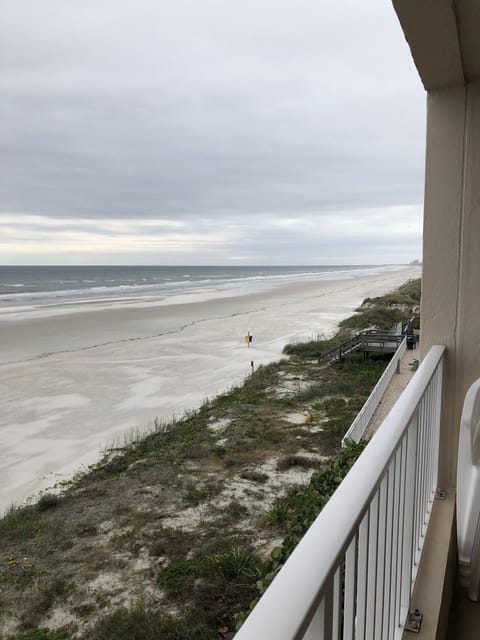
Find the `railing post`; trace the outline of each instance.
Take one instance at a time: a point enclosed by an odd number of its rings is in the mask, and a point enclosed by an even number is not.
[[[359,640],[368,640],[366,634],[367,593],[368,579],[368,554],[370,527],[370,513],[367,511],[359,527],[358,554],[358,574],[357,597],[357,617],[356,638]]]
[[[347,549],[345,560],[345,575],[344,598],[344,612],[343,635],[344,640],[354,639],[355,635],[356,604],[357,584],[357,550],[358,536],[355,536]]]
[[[383,618],[385,605],[384,601],[385,597],[385,585],[386,554],[387,550],[386,548],[387,528],[388,526],[387,515],[388,483],[389,479],[388,474],[382,480],[379,491],[379,509],[378,528],[377,551],[377,567],[376,578],[377,584],[375,608],[376,606],[374,636],[375,640],[385,640],[383,629]]]
[[[408,611],[411,592],[411,588],[413,557],[414,551],[413,547],[414,539],[414,518],[416,491],[416,468],[418,417],[417,413],[413,419],[407,432],[405,476],[404,479],[405,488],[404,492],[403,519],[403,544],[401,566],[401,588],[400,613],[401,617],[400,622],[403,626]]]
[[[435,487],[438,483],[439,448],[440,440],[440,431],[441,409],[442,390],[443,380],[443,375],[444,363],[442,358],[435,374],[435,414],[433,419],[435,438],[435,450],[436,454],[434,468]]]
[[[369,516],[369,533],[368,554],[367,575],[368,573],[367,588],[366,628],[366,640],[374,640],[376,598],[377,584],[378,550],[379,509],[379,494],[378,490],[370,505]]]
[[[387,526],[386,531],[386,541],[385,546],[386,550],[385,565],[385,580],[383,597],[384,599],[382,631],[381,640],[390,640],[391,636],[392,604],[394,596],[395,570],[394,566],[395,550],[394,532],[395,524],[395,487],[397,463],[396,456],[389,468],[388,475],[387,510],[386,517]]]
[[[323,596],[317,609],[313,616],[309,626],[302,640],[333,640],[333,619],[334,597],[334,577],[331,575],[327,581]]]

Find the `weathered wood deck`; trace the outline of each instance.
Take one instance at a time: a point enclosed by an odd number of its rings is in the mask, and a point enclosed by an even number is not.
[[[355,336],[319,356],[319,362],[324,363],[329,363],[343,360],[346,355],[357,352],[362,352],[365,354],[371,352],[394,353],[404,338],[401,334],[393,334],[388,332],[366,331]]]

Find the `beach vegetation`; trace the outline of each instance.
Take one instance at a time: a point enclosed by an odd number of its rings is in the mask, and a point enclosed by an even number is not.
[[[387,330],[397,323],[406,321],[413,318],[413,328],[419,328],[421,288],[421,279],[416,279],[399,288],[393,292],[380,297],[372,298],[366,298],[355,314],[339,322],[340,330],[351,329],[367,329],[372,328],[382,330]]]
[[[386,294],[380,297],[372,298],[367,298],[364,302],[364,304],[374,304],[392,306],[410,306],[414,307],[420,305],[421,297],[421,279],[415,279],[408,282],[394,291]]]
[[[257,583],[261,575],[265,572],[263,562],[246,547],[234,547],[214,554],[200,553],[174,561],[160,571],[157,577],[158,586],[172,603],[185,605],[186,594],[196,618],[208,626],[211,634],[216,629],[222,628],[226,633],[234,629],[234,612],[248,607],[257,592]],[[192,634],[187,637],[197,640],[202,636]]]
[[[34,630],[9,636],[6,640],[70,640],[73,636],[70,630],[66,629],[52,630],[44,628]]]
[[[12,504],[7,509],[0,521],[0,539],[22,540],[38,533],[40,526],[38,520],[35,516],[34,509],[30,506],[19,506]]]
[[[285,355],[294,356],[307,360],[312,359],[317,359],[322,356],[322,354],[332,349],[340,344],[345,340],[345,336],[340,333],[336,333],[333,337],[326,339],[319,337],[306,342],[292,343],[285,345],[283,352]]]
[[[65,601],[73,590],[73,585],[61,576],[58,575],[45,582],[41,581],[37,590],[35,590],[31,597],[26,599],[20,620],[20,624],[23,629],[29,629],[34,628],[51,608],[55,604]]]
[[[157,583],[167,596],[175,596],[184,593],[187,582],[193,583],[197,577],[201,576],[203,563],[200,561],[205,559],[196,555],[191,558],[173,560],[166,566],[162,569],[157,578]]]
[[[321,462],[315,458],[309,457],[302,455],[288,455],[281,458],[277,463],[277,469],[281,470],[285,470],[289,469],[293,467],[299,467],[307,469],[312,469],[321,467]]]
[[[263,593],[285,562],[353,465],[365,446],[366,442],[358,443],[348,442],[346,448],[342,449],[330,459],[322,470],[312,475],[308,484],[292,486],[283,497],[278,498],[267,513],[267,522],[281,530],[283,535],[283,539],[281,545],[274,548],[271,553],[271,561],[263,564],[256,569],[259,577],[256,583],[257,596],[245,610],[237,612],[234,617],[236,630],[242,625],[258,599]]]
[[[260,472],[253,470],[245,470],[240,473],[240,476],[242,479],[249,480],[256,483],[263,484],[268,482],[269,478],[268,474]]]
[[[184,486],[183,497],[184,501],[190,506],[194,507],[207,500],[211,495],[209,491],[206,487],[200,485],[194,481],[190,479],[185,482]]]
[[[0,591],[8,585],[19,588],[25,587],[32,583],[36,578],[37,574],[35,566],[30,562],[28,558],[23,558],[7,556],[2,559],[0,566]]]
[[[183,556],[188,554],[194,544],[195,536],[193,533],[185,530],[171,527],[165,527],[160,525],[151,532],[148,542],[148,547],[149,555],[155,557],[166,557],[171,558],[177,555]]]
[[[284,536],[281,548],[281,555],[276,551],[276,561],[285,561],[291,553],[300,539],[313,522],[328,500],[350,469],[364,448],[366,443],[351,443],[345,448],[340,449],[337,454],[328,460],[320,471],[314,473],[307,484],[293,486],[287,491],[286,495],[278,498],[275,503],[278,512],[285,514],[281,525]]]
[[[232,522],[237,522],[243,519],[248,515],[249,511],[248,507],[240,501],[233,499],[228,504],[223,507],[223,511],[225,518],[227,518]]]
[[[197,619],[187,611],[183,612],[181,619],[156,609],[141,604],[131,608],[125,607],[119,608],[112,613],[100,618],[90,633],[89,640],[160,640],[184,640],[191,638],[197,640],[212,640],[212,630],[205,624]]]
[[[363,308],[359,308],[358,313],[344,320],[340,321],[339,326],[344,329],[356,329],[360,330],[373,328],[381,330],[389,330],[393,325],[406,320],[405,313],[402,309],[395,307],[385,307],[372,304]]]
[[[58,505],[59,501],[58,495],[51,493],[44,493],[40,498],[37,503],[37,508],[39,511],[43,511],[54,508]]]
[[[285,525],[288,519],[289,513],[289,507],[286,501],[277,499],[273,505],[269,508],[265,515],[266,522],[270,525],[281,527]]]

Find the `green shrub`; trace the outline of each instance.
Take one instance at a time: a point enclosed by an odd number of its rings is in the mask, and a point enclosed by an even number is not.
[[[211,640],[215,637],[211,630],[202,621],[196,620],[187,612],[183,611],[181,619],[160,612],[156,610],[140,606],[131,609],[121,608],[99,620],[93,629],[88,635],[89,640]]]
[[[71,592],[73,587],[63,577],[57,576],[51,580],[44,584],[40,583],[38,591],[32,595],[32,599],[25,602],[25,607],[21,615],[21,624],[24,629],[34,628],[51,608],[56,603],[65,601]]]
[[[320,339],[320,338],[305,342],[299,343],[288,343],[283,349],[283,354],[291,356],[296,356],[303,359],[314,359],[320,357],[323,353],[332,349],[346,339],[344,335],[337,334],[332,339]]]
[[[68,629],[50,630],[45,628],[42,628],[10,636],[4,640],[69,640],[74,637]]]
[[[199,486],[198,482],[197,482],[190,479],[185,482],[183,494],[183,499],[188,505],[193,507],[197,506],[208,499],[210,495],[209,490],[205,487]]]
[[[262,484],[266,483],[270,477],[266,474],[252,470],[251,471],[247,470],[239,474],[242,479],[250,480],[250,481]]]
[[[192,584],[195,578],[202,573],[199,561],[197,555],[192,558],[184,558],[171,561],[157,576],[157,583],[168,596],[175,596],[181,594],[186,588],[188,584]]]
[[[341,321],[339,324],[340,329],[352,329],[360,330],[370,328],[376,328],[382,330],[388,330],[395,324],[401,322],[405,322],[415,314],[414,325],[416,328],[418,324],[418,313],[421,295],[421,280],[419,279],[411,282],[386,295],[374,298],[368,298],[364,300],[361,306],[357,309],[355,314]]]
[[[227,579],[232,580],[244,576],[252,578],[256,576],[256,569],[257,563],[252,555],[239,548],[235,548],[229,551],[211,556],[212,561],[215,565]]]
[[[266,519],[268,523],[272,525],[283,526],[287,523],[289,515],[289,507],[287,503],[282,498],[278,498],[275,502],[266,513]]]
[[[272,551],[272,561],[257,568],[259,578],[256,584],[259,596],[263,593],[313,522],[350,469],[364,448],[366,443],[357,443],[348,442],[346,448],[341,450],[327,462],[324,469],[314,474],[307,485],[298,485],[290,489],[286,497],[278,499],[268,513],[267,518],[274,524],[281,525],[284,531],[283,544]],[[244,610],[235,615],[237,630],[248,615],[256,600],[248,610]]]
[[[244,518],[249,512],[248,507],[242,503],[237,500],[232,500],[225,508],[223,511],[226,518],[235,522],[240,520]]]
[[[285,516],[285,536],[283,541],[281,559],[286,560],[303,535],[313,522],[363,450],[366,443],[351,443],[326,462],[324,469],[313,474],[308,485],[299,485],[291,489],[285,498],[279,499],[276,504],[278,510],[282,509]]]
[[[296,455],[287,455],[280,459],[277,463],[277,470],[285,470],[289,469],[293,467],[300,467],[306,469],[318,468],[322,465],[320,461],[306,456]]]
[[[44,493],[41,497],[37,503],[37,509],[40,511],[45,511],[49,509],[55,508],[59,502],[59,498],[57,495],[50,493]]]
[[[39,516],[32,506],[18,507],[12,504],[0,520],[0,539],[4,540],[8,539],[17,541],[29,539],[30,537],[34,536],[41,530],[42,526],[39,520]]]

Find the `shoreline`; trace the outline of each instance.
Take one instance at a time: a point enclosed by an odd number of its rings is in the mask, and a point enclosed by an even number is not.
[[[388,273],[393,273],[417,267],[409,265],[394,266],[390,265],[354,270],[347,270],[330,273],[309,274],[308,278],[295,279],[294,274],[290,278],[285,275],[285,280],[272,278],[261,281],[239,283],[239,287],[227,288],[203,288],[166,293],[160,291],[156,292],[136,293],[132,292],[128,295],[111,295],[107,297],[87,297],[72,298],[66,297],[38,299],[27,304],[0,304],[0,325],[4,322],[15,322],[95,311],[121,311],[129,308],[142,309],[181,305],[214,303],[220,301],[244,299],[245,298],[266,297],[275,292],[303,287],[309,290],[312,286],[360,278],[369,278]]]
[[[62,289],[58,288],[39,290],[23,291],[23,284],[4,285],[11,288],[21,287],[17,293],[1,291],[0,296],[0,319],[13,313],[21,320],[22,315],[60,313],[62,308],[70,312],[77,308],[82,311],[95,306],[107,308],[129,304],[136,306],[159,304],[179,304],[266,293],[281,286],[291,284],[308,284],[313,282],[345,279],[404,269],[410,265],[372,265],[368,266],[339,266],[330,271],[324,267],[301,267],[302,271],[289,271],[290,267],[281,267],[287,271],[281,274],[272,273],[268,276],[263,270],[254,275],[245,275],[237,276],[233,272],[228,279],[215,280],[215,274],[209,274],[211,277],[190,280],[167,278],[161,283],[111,285],[95,283],[95,280],[81,281],[95,284],[92,288]]]
[[[407,267],[400,270],[334,280],[286,284],[264,293],[215,299],[198,303],[115,308],[31,319],[20,323],[2,319],[2,355],[7,360],[17,360],[0,366],[4,389],[0,427],[0,509],[71,476],[75,471],[98,460],[104,447],[139,427],[143,429],[156,418],[166,420],[198,407],[205,398],[216,396],[249,375],[251,359],[258,366],[279,358],[286,342],[305,340],[319,334],[328,334],[368,296],[381,295],[421,272],[419,267]],[[252,348],[247,350],[242,339],[248,330],[255,336]]]

